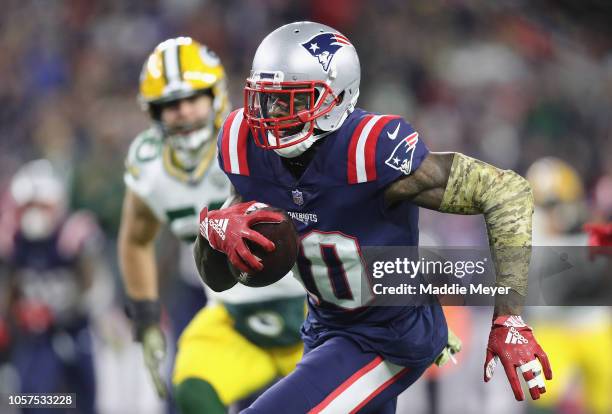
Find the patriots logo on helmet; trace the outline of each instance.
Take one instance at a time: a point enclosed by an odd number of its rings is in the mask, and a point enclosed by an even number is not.
[[[414,132],[403,139],[402,139],[385,162],[386,165],[407,175],[409,175],[411,171],[413,154],[417,144],[419,136],[417,132]]]
[[[301,44],[313,57],[317,58],[324,70],[327,71],[334,56],[337,51],[344,46],[353,46],[346,37],[338,33],[325,32],[316,35],[306,42]]]

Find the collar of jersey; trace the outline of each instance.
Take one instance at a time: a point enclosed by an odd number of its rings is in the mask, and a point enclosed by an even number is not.
[[[320,142],[320,146],[301,176],[297,179],[283,163],[282,157],[277,154],[273,151],[261,149],[264,159],[268,162],[264,163],[271,167],[273,172],[272,176],[274,181],[286,187],[298,188],[319,187],[323,185],[330,185],[338,182],[338,170],[339,166],[338,155],[346,152],[340,133],[342,128],[324,134]],[[271,176],[267,172],[264,176]],[[340,177],[344,179],[344,174]]]
[[[200,181],[208,169],[214,157],[216,151],[216,147],[214,144],[214,140],[208,143],[208,147],[205,151],[201,161],[192,172],[188,172],[177,166],[172,160],[172,151],[170,146],[165,145],[163,149],[163,162],[164,168],[169,175],[185,183],[196,183]]]

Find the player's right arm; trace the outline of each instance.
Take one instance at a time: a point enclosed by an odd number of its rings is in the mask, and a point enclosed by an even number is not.
[[[124,198],[119,235],[118,247],[119,261],[124,284],[128,298],[128,308],[134,325],[136,340],[143,343],[143,354],[146,366],[159,396],[163,398],[167,397],[167,391],[164,383],[160,375],[160,366],[165,357],[165,339],[159,326],[160,312],[160,305],[158,299],[158,282],[154,242],[160,226],[159,221],[144,201],[128,188]]]
[[[196,262],[196,266],[203,282],[215,292],[221,292],[229,289],[234,286],[237,282],[231,274],[228,265],[227,256],[221,252],[212,248],[207,240],[199,233],[197,239],[194,245],[194,257]]]
[[[155,248],[154,243],[160,224],[154,214],[141,198],[128,188],[124,198],[120,227],[118,248],[120,266],[126,291],[129,298],[138,301],[157,301],[158,296],[157,269],[155,259]]]
[[[216,292],[222,292],[234,286],[237,282],[231,274],[228,265],[227,256],[223,253],[212,248],[207,240],[203,237],[202,232],[199,232],[194,246],[194,256],[198,271],[204,283]],[[240,195],[236,193],[235,189],[232,185],[231,190],[231,195],[225,202],[221,208],[225,208],[240,203],[242,200]],[[201,223],[205,217],[200,217]]]
[[[252,253],[245,243],[246,239],[258,244],[268,252],[275,250],[274,243],[250,227],[259,222],[275,223],[283,221],[283,215],[277,212],[257,208],[259,203],[254,201],[242,202],[240,198],[232,188],[232,195],[221,209],[210,211],[205,207],[200,213],[200,231],[194,249],[194,256],[196,260],[196,265],[203,280],[210,288],[218,292],[226,290],[235,285],[236,281],[229,271],[228,262],[241,271],[251,274],[261,270],[263,265],[260,259]]]

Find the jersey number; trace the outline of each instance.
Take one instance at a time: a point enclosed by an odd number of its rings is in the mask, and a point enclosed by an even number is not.
[[[304,237],[301,242],[302,246],[300,253],[302,257],[298,261],[298,268],[306,289],[320,300],[347,309],[354,309],[362,306],[370,300],[372,296],[366,271],[365,262],[361,254],[359,245],[356,239],[339,232],[327,232],[313,231]]]

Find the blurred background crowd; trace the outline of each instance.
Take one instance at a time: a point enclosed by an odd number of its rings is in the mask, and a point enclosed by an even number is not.
[[[115,298],[105,298],[107,309],[122,308],[115,247],[124,187],[122,179],[124,158],[131,140],[151,122],[136,101],[140,69],[146,57],[161,40],[182,35],[190,36],[214,49],[226,67],[233,106],[242,106],[242,90],[255,49],[263,37],[276,26],[296,20],[316,20],[341,30],[356,46],[362,65],[361,97],[358,106],[377,112],[402,115],[413,124],[432,151],[459,151],[525,175],[532,163],[546,156],[563,160],[579,184],[568,200],[582,203],[575,225],[558,232],[579,232],[585,221],[609,221],[612,216],[612,24],[612,8],[599,1],[571,2],[486,1],[314,0],[306,2],[279,0],[68,0],[57,2],[38,0],[4,0],[0,22],[0,193],[6,192],[16,171],[24,162],[45,157],[61,172],[69,208],[90,211],[100,225],[105,271]],[[449,245],[481,245],[487,241],[481,218],[449,217],[424,212],[421,225],[425,242]],[[487,412],[479,396],[456,391],[471,385],[485,393],[491,407],[512,396],[504,378],[498,381],[499,397],[494,384],[483,389],[481,371],[487,334],[474,335],[475,357],[464,362],[473,368],[474,375],[458,374],[450,392],[463,402],[464,412]],[[118,366],[129,360],[109,356],[113,349],[129,346],[129,328],[123,325],[121,313],[105,310],[107,316],[97,329],[109,361]],[[121,369],[112,370],[105,361],[106,383],[98,386],[105,395],[109,412],[119,412],[111,397],[126,392],[112,385]],[[410,403],[426,412],[434,406],[444,411],[445,403],[432,403],[433,387],[423,386],[421,395],[411,395]],[[167,299],[172,302],[173,274],[179,271],[170,254],[163,265]],[[563,412],[587,412],[584,394],[570,395]],[[489,323],[479,311],[462,310],[484,327]],[[506,412],[519,412],[526,408],[509,401]],[[162,410],[152,395],[143,391],[143,397]],[[173,249],[174,241],[168,237],[161,241]]]
[[[362,65],[361,107],[402,115],[418,127],[431,149],[461,151],[523,174],[532,162],[545,155],[559,156],[576,168],[591,196],[602,178],[612,170],[609,110],[612,97],[612,62],[605,8],[596,1],[580,2],[580,6],[563,6],[563,2],[523,2],[433,1],[423,2],[342,0],[299,2],[268,0],[236,1],[86,1],[72,0],[53,2],[8,0],[0,17],[0,70],[4,78],[0,86],[0,186],[7,181],[24,160],[45,156],[62,167],[72,184],[72,205],[92,209],[111,238],[116,233],[122,190],[121,178],[123,155],[132,138],[149,123],[136,101],[139,71],[146,56],[162,39],[187,34],[208,45],[220,56],[228,72],[232,103],[242,105],[242,88],[256,46],[270,29],[294,20],[311,19],[327,23],[346,33],[357,46]]]

